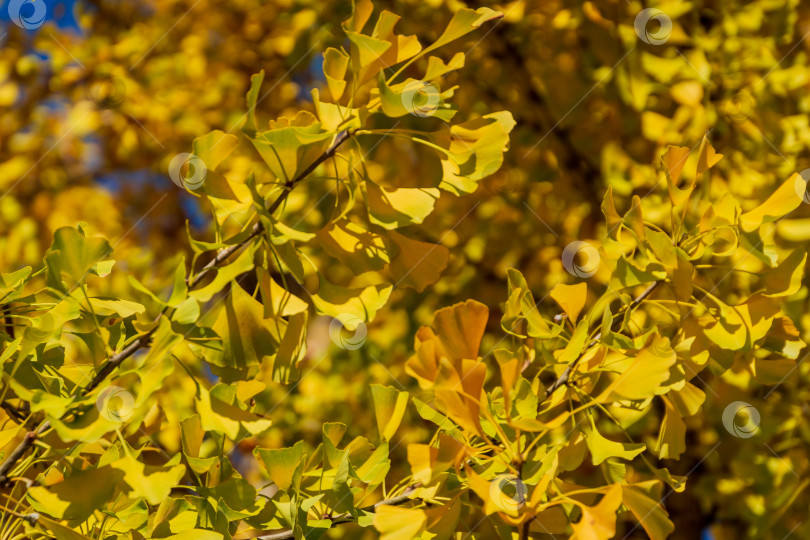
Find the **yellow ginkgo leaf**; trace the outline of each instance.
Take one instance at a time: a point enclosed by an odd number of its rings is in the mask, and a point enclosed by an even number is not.
[[[374,525],[377,531],[381,533],[380,540],[413,540],[418,537],[427,524],[427,516],[424,510],[385,505],[377,508],[374,515]]]
[[[805,189],[805,183],[799,174],[795,173],[772,193],[762,204],[740,216],[740,226],[746,232],[751,232],[757,229],[764,223],[772,222],[786,215],[799,207],[803,200],[802,196],[797,193],[797,185],[801,184],[803,194]]]
[[[572,323],[576,323],[580,313],[585,305],[587,296],[587,285],[584,282],[573,285],[557,284],[548,295],[554,299],[567,315]]]
[[[616,525],[616,513],[622,502],[622,487],[618,484],[612,484],[597,505],[591,507],[580,503],[579,507],[582,511],[582,516],[577,523],[571,524],[575,534],[571,539],[582,540],[608,540],[614,537]]]
[[[707,170],[712,167],[722,159],[723,155],[719,153],[718,155],[706,136],[704,136],[698,153],[698,159],[696,171],[698,178]]]

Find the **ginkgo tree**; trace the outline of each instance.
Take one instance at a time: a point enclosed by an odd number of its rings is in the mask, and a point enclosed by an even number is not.
[[[490,8],[459,9],[430,45],[394,31],[398,16],[361,1],[343,26],[345,45],[323,51],[324,89],[312,91],[313,111],[294,111],[272,121],[261,116],[260,104],[268,95],[262,71],[252,78],[240,134],[217,130],[196,139],[190,152],[172,160],[168,175],[212,214],[213,232],[206,240],[187,234],[191,253],[157,289],[127,273],[126,261],[113,261],[114,245],[81,226],[58,228],[41,264],[2,274],[3,339],[0,538],[317,538],[359,526],[384,539],[569,537],[607,539],[622,528],[665,539],[674,529],[663,504],[668,493],[686,490],[690,479],[659,462],[677,459],[686,452],[688,425],[706,403],[705,379],[744,372],[763,384],[778,382],[791,370],[804,343],[784,309],[785,299],[799,291],[807,254],[775,245],[774,224],[801,204],[805,180],[795,174],[759,206],[749,208],[715,188],[710,170],[720,159],[706,138],[692,158],[688,147],[671,147],[663,157],[662,205],[637,197],[620,213],[610,187],[604,198],[605,237],[594,252],[601,265],[564,257],[577,281],[534,292],[520,271],[509,269],[498,332],[484,344],[490,308],[473,300],[437,311],[433,324],[416,331],[413,356],[403,366],[415,383],[405,388],[370,385],[374,431],[352,438],[352,426],[330,421],[321,427],[318,440],[272,445],[261,438],[271,427],[270,414],[285,403],[268,404],[264,395],[270,387],[296,388],[319,315],[330,317],[330,338],[348,350],[360,346],[367,326],[382,312],[395,290],[426,291],[448,267],[451,249],[420,228],[445,200],[471,193],[501,166],[515,122],[507,111],[475,115],[458,123],[450,77],[465,66],[465,53],[442,57],[444,47],[502,15]],[[420,164],[418,175],[380,173],[390,166],[374,149],[389,146]],[[435,427],[428,439],[398,448],[400,427],[410,414]],[[393,456],[404,449],[407,466],[394,469]],[[248,474],[247,460],[261,472],[258,478]]]
[[[442,507],[379,509],[374,520],[385,539],[431,538],[448,524],[434,519],[436,513],[458,521],[460,508],[482,539],[574,534],[575,538],[608,539],[617,534],[617,520],[630,519],[626,534],[642,528],[650,539],[665,539],[675,530],[663,503],[666,490],[680,492],[687,488],[688,476],[672,474],[659,460],[677,460],[687,447],[687,419],[698,414],[706,398],[704,379],[744,365],[760,383],[773,384],[791,369],[804,345],[794,324],[782,311],[785,298],[799,291],[807,254],[800,250],[778,254],[766,227],[799,207],[806,182],[796,173],[758,207],[743,213],[731,195],[716,201],[700,197],[699,182],[708,182],[708,170],[721,158],[704,138],[696,159],[696,172],[691,181],[681,182],[681,173],[691,151],[687,147],[671,147],[663,157],[669,203],[670,227],[662,228],[645,219],[645,203],[637,196],[627,212],[618,212],[609,189],[602,204],[607,235],[598,253],[610,277],[606,290],[591,290],[586,282],[556,285],[548,294],[561,314],[546,320],[521,272],[511,269],[501,323],[504,335],[483,357],[479,353],[490,310],[473,300],[437,311],[433,324],[416,333],[415,352],[405,369],[426,393],[427,399],[412,399],[421,417],[437,426],[429,444],[412,444],[407,449],[413,480],[417,482],[413,497]],[[753,294],[727,302],[730,277],[738,273],[751,280]],[[752,430],[758,426],[732,412],[717,423]],[[658,425],[657,438],[638,438],[638,423]],[[745,263],[750,259],[763,268],[752,273]]]
[[[293,382],[306,349],[309,312],[329,315],[350,333],[374,318],[396,286],[423,289],[438,278],[447,264],[448,248],[408,237],[397,229],[421,223],[441,197],[473,192],[479,181],[499,168],[514,122],[507,111],[454,123],[453,88],[440,89],[445,75],[464,66],[463,53],[446,62],[431,53],[502,14],[487,8],[459,10],[433,44],[423,47],[415,37],[395,34],[396,15],[382,10],[372,24],[373,5],[360,1],[344,26],[348,47],[323,52],[329,96],[313,91],[315,114],[304,111],[268,122],[257,119],[264,72],[253,77],[241,137],[218,130],[195,140],[191,154],[177,156],[168,169],[173,180],[210,207],[216,228],[211,242],[188,237],[194,256],[187,264],[181,257],[169,290],[153,291],[133,277],[115,272],[112,246],[103,238],[88,235],[82,226],[59,228],[41,266],[3,275],[5,327],[3,407],[13,425],[4,431],[0,481],[5,487],[3,535],[44,534],[104,537],[116,534],[150,536],[211,530],[210,537],[229,537],[245,526],[261,530],[288,530],[290,536],[320,534],[347,515],[366,526],[361,503],[382,485],[388,465],[387,441],[372,445],[360,438],[339,450],[341,426],[325,426],[324,446],[317,451],[256,449],[277,492],[271,499],[261,495],[230,463],[225,449],[268,430],[270,423],[252,399],[269,384]],[[179,366],[202,365],[219,383],[203,384],[189,371],[196,387],[189,409],[180,413],[181,451],[154,461],[155,444],[136,444],[145,428],[169,421],[153,398]],[[398,185],[378,185],[366,156],[381,137],[399,137],[421,154],[434,155],[438,166],[425,179],[400,178]],[[287,199],[303,183],[322,183],[321,201],[331,196],[332,210],[312,233],[307,211]],[[325,254],[356,276],[376,272],[375,284],[332,283],[312,262],[312,253]],[[118,298],[113,280],[125,279],[133,299]],[[189,500],[169,497],[177,489],[198,490]],[[296,470],[317,462],[321,471],[314,475]],[[178,519],[190,526],[177,530],[170,523]],[[317,509],[321,517],[313,522],[307,515]]]

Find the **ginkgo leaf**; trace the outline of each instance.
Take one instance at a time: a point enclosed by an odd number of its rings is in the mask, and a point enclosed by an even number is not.
[[[734,351],[745,348],[750,342],[750,335],[746,324],[741,312],[737,307],[729,306],[716,299],[713,301],[718,304],[718,308],[713,315],[700,318],[701,325],[703,326],[705,335],[721,348]]]
[[[292,315],[304,312],[308,309],[308,304],[287,290],[275,281],[266,269],[258,267],[257,273],[264,309],[264,318],[286,317]]]
[[[686,450],[686,425],[682,416],[671,401],[665,395],[663,399],[665,406],[665,415],[660,430],[656,446],[656,450],[660,459],[678,459],[682,453]]]
[[[671,366],[675,363],[677,358],[675,353],[662,338],[654,338],[657,345],[652,345],[641,350],[635,357],[622,360],[621,364],[615,363],[605,367],[617,370],[618,374],[605,392],[610,391],[621,399],[640,400],[654,396],[659,387],[669,378]]]
[[[457,195],[474,192],[479,180],[496,172],[503,162],[503,155],[509,145],[509,134],[516,124],[510,113],[493,113],[474,120],[452,126],[448,132],[439,132],[438,142],[448,153],[441,155],[442,161],[443,177],[439,187]]]
[[[587,296],[587,285],[584,282],[572,285],[557,284],[548,295],[557,302],[573,323],[576,323],[580,313],[585,304]]]
[[[205,351],[205,357],[208,362],[214,365],[246,373],[248,369],[261,363],[262,359],[276,352],[281,339],[280,332],[283,328],[277,322],[264,319],[264,306],[250,295],[237,284],[233,284],[230,292],[212,328],[222,340],[222,348],[212,348]]]
[[[299,441],[293,447],[278,449],[271,449],[255,448],[254,454],[259,457],[267,470],[272,481],[282,490],[289,491],[294,481],[294,476],[299,464],[304,457],[303,446],[303,441]]]
[[[801,288],[807,256],[806,252],[797,251],[793,252],[787,257],[775,268],[767,272],[763,277],[763,281],[766,289],[765,296],[774,297],[790,296],[796,293]]]
[[[263,68],[260,72],[251,76],[251,83],[246,96],[246,102],[248,110],[246,116],[246,121],[243,130],[248,136],[252,136],[259,130],[256,115],[256,106],[258,101],[261,88],[265,75]]]
[[[438,310],[434,315],[433,328],[423,327],[417,334],[417,344],[424,346],[427,341],[433,342],[430,353],[437,357],[444,356],[452,360],[469,359],[478,358],[480,343],[485,331],[489,310],[485,305],[473,300],[468,301]],[[417,346],[417,354],[420,348]]]
[[[380,534],[381,540],[412,540],[418,537],[427,524],[427,516],[424,510],[385,505],[377,508],[375,512],[374,521],[374,526]]]
[[[664,540],[673,532],[675,527],[669,519],[666,511],[658,500],[660,496],[655,498],[650,498],[650,490],[659,483],[654,481],[631,485],[622,485],[622,503],[630,510],[652,540]]]
[[[420,292],[425,290],[427,286],[438,281],[449,262],[449,249],[440,244],[432,244],[411,239],[404,236],[395,231],[390,231],[387,238],[396,246],[397,254],[391,261],[389,267],[395,286],[411,287]]]
[[[355,222],[344,219],[339,221],[330,223],[317,233],[318,240],[326,253],[335,258],[351,269],[356,276],[365,272],[381,270],[391,259],[384,237]]]
[[[63,227],[54,232],[54,239],[44,258],[47,274],[48,285],[61,291],[65,291],[81,283],[89,275],[104,275],[109,272],[109,265],[105,264],[106,260],[112,253],[112,249],[106,239],[99,237],[87,237],[81,228]],[[63,285],[67,285],[67,289]]]
[[[62,481],[48,486],[35,486],[28,489],[27,495],[34,509],[55,518],[81,522],[85,520],[111,500],[117,484],[124,478],[124,474],[120,471],[105,465],[105,467],[76,471]],[[81,492],[81,497],[75,497],[77,492]]]
[[[646,445],[642,443],[623,443],[610,440],[601,435],[596,429],[591,429],[585,432],[585,440],[591,455],[593,464],[598,465],[607,459],[616,457],[627,460],[632,460],[638,455],[646,449]]]
[[[450,98],[455,90],[455,86],[442,92],[435,83],[429,83],[413,79],[409,79],[390,86],[381,72],[378,81],[378,89],[382,112],[390,118],[399,118],[411,114],[434,117],[449,122],[455,115],[455,110],[446,100]]]
[[[10,302],[16,300],[22,291],[22,287],[26,282],[31,274],[32,269],[29,265],[13,272],[0,274],[0,297],[5,302]]]
[[[55,537],[61,540],[88,540],[90,538],[73,529],[43,516],[39,516],[36,521],[38,525],[53,533]]]
[[[256,133],[251,142],[275,176],[282,181],[289,182],[296,178],[324,152],[334,137],[334,133],[323,130],[320,124],[311,114],[307,116],[302,114],[299,118],[273,129]]]
[[[187,470],[183,464],[160,466],[153,466],[142,463],[130,455],[126,455],[120,459],[111,463],[110,467],[123,473],[123,480],[128,486],[132,497],[144,497],[150,505],[158,505],[168,496],[172,488],[178,485]]]
[[[618,213],[615,207],[613,196],[613,187],[609,185],[601,205],[601,209],[605,217],[606,223],[610,237],[614,239],[618,239],[618,235],[620,231],[620,227],[622,223],[622,218]]]
[[[229,264],[220,267],[215,270],[216,274],[212,280],[204,286],[191,291],[188,295],[200,302],[207,302],[216,294],[220,292],[240,275],[253,269],[253,249],[247,249],[242,251],[236,259]]]
[[[571,539],[582,540],[608,540],[614,537],[616,526],[617,512],[622,503],[622,487],[618,484],[612,484],[607,490],[597,505],[593,506],[579,505],[582,512],[580,520],[572,525],[575,534]]]
[[[442,77],[452,71],[458,70],[464,67],[466,55],[462,52],[457,52],[451,59],[450,61],[445,64],[444,61],[440,58],[432,56],[428,58],[428,65],[425,72],[424,81],[430,81]]]
[[[696,172],[698,177],[722,159],[723,155],[721,154],[717,154],[706,136],[704,136],[701,142],[700,148],[698,152],[698,156]]]
[[[394,388],[375,384],[370,386],[375,409],[375,414],[378,430],[383,441],[390,441],[399,426],[405,412],[408,401],[409,394],[405,391],[398,391]]]
[[[382,56],[393,44],[389,41],[362,34],[358,32],[347,31],[346,34],[351,43],[351,50],[352,64],[360,68],[364,68],[378,61]]]
[[[482,7],[475,10],[464,8],[457,11],[452,18],[443,32],[436,41],[429,46],[425,48],[422,54],[426,54],[443,46],[469,33],[478,28],[487,21],[503,17],[503,13],[486,7]]]
[[[323,71],[326,78],[328,87],[333,100],[339,101],[346,87],[345,77],[349,63],[350,56],[341,49],[336,49],[329,47],[324,53]]]
[[[682,189],[678,186],[683,168],[690,154],[690,149],[687,147],[669,146],[666,153],[662,157],[665,168],[668,189],[670,198],[674,206],[680,206],[687,200],[692,191],[692,187]]]
[[[203,429],[207,431],[213,431],[227,435],[230,439],[235,440],[248,435],[255,435],[265,431],[273,424],[270,419],[258,416],[244,409],[237,401],[234,387],[223,384],[217,384],[209,391],[203,391],[195,402]]]
[[[741,215],[739,219],[741,228],[746,232],[751,232],[761,227],[762,223],[770,223],[788,214],[800,206],[803,200],[796,188],[797,183],[805,184],[798,172],[794,174],[781,185],[761,204],[755,208]]]
[[[215,130],[204,136],[195,138],[193,142],[193,154],[202,160],[207,170],[213,171],[235,150],[238,145],[238,139],[235,135],[223,132],[219,130]]]
[[[437,188],[403,188],[391,190],[387,190],[371,182],[366,182],[365,186],[370,222],[390,230],[409,225],[422,223],[433,210],[440,193]]]
[[[331,283],[319,274],[319,288],[318,293],[312,295],[312,301],[318,311],[324,314],[329,315],[340,320],[349,331],[354,331],[360,322],[373,320],[378,310],[387,302],[392,289],[392,286],[372,285],[364,288],[350,289],[339,287]]]

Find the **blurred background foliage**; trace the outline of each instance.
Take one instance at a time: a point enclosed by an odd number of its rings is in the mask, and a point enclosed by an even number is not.
[[[712,194],[730,192],[753,207],[794,172],[810,167],[810,40],[810,5],[796,0],[657,2],[533,0],[499,3],[446,0],[377,0],[375,5],[404,15],[398,31],[431,43],[459,6],[487,6],[505,12],[504,18],[448,48],[467,53],[467,69],[450,76],[462,116],[474,117],[505,108],[517,120],[504,166],[470,195],[442,199],[434,213],[411,234],[450,247],[450,263],[441,280],[422,293],[394,291],[390,304],[369,327],[366,346],[354,351],[338,350],[328,338],[328,320],[315,319],[300,383],[291,387],[279,385],[261,397],[275,424],[260,445],[273,447],[320,439],[322,422],[345,421],[352,436],[373,432],[368,384],[403,385],[417,397],[420,391],[403,370],[418,326],[429,323],[435,309],[472,297],[486,304],[492,313],[482,352],[499,340],[500,303],[506,299],[506,268],[519,268],[540,299],[557,283],[577,281],[562,266],[561,250],[575,239],[597,244],[607,235],[599,206],[608,185],[623,211],[635,194],[654,202],[666,196],[659,159],[668,145],[697,146],[705,134],[724,158],[713,171]],[[5,271],[38,264],[57,227],[86,221],[89,231],[110,237],[120,264],[155,291],[170,281],[180,253],[187,251],[186,223],[198,239],[211,233],[211,210],[169,180],[167,170],[173,155],[190,151],[192,139],[213,129],[236,130],[241,121],[251,75],[263,68],[272,91],[258,106],[260,116],[271,118],[313,109],[309,88],[325,88],[321,51],[342,42],[339,24],[352,11],[349,2],[310,0],[81,0],[47,1],[48,21],[37,30],[23,30],[10,22],[4,5],[0,33],[0,254]],[[688,451],[678,464],[668,463],[674,473],[689,474],[690,488],[666,499],[678,538],[697,538],[710,527],[715,538],[738,538],[747,531],[769,538],[810,537],[810,523],[803,523],[810,497],[805,490],[810,477],[807,366],[801,362],[779,387],[751,394],[752,377],[742,369],[705,381],[709,401],[703,414],[691,418]],[[722,407],[741,396],[758,406],[768,439],[765,445],[734,439],[704,459],[721,434]],[[384,139],[372,150],[373,174],[384,182],[419,176],[429,164],[418,162],[394,139]],[[641,42],[632,25],[637,14],[646,7],[659,8],[674,22],[668,40],[658,45]],[[810,207],[805,205],[775,226],[776,241],[787,250],[810,241]],[[394,477],[406,475],[405,445],[429,439],[431,429],[409,411],[392,454]],[[178,415],[191,404],[194,383],[178,370],[157,397]],[[787,308],[806,342],[810,337],[810,314],[805,286]],[[155,421],[146,435],[163,445],[176,445],[178,426]],[[292,205],[312,204],[322,192],[309,186],[290,198]],[[334,278],[350,275],[325,255],[316,263]],[[107,284],[125,298],[132,287],[120,272]],[[344,526],[331,534],[352,539],[358,530]],[[597,271],[588,286],[604,287],[607,276]],[[255,441],[231,452],[234,463]],[[553,317],[554,305],[541,301],[540,310]],[[249,169],[252,157],[244,156],[234,166]]]

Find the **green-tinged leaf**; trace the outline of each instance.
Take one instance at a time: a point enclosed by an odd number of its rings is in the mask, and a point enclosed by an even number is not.
[[[413,224],[420,224],[433,210],[440,193],[438,189],[432,188],[403,188],[391,190],[387,190],[371,182],[365,182],[366,193],[370,222],[390,230]]]
[[[303,449],[303,442],[301,440],[292,447],[279,449],[266,449],[258,448],[254,450],[254,454],[258,456],[268,472],[271,479],[281,490],[288,491],[293,484],[296,470],[304,456]]]
[[[383,285],[369,286],[364,288],[350,289],[339,287],[327,281],[323,276],[319,274],[320,287],[317,294],[312,295],[312,301],[319,312],[340,320],[349,331],[354,331],[360,322],[368,322],[372,320],[378,311],[388,300],[392,287]]]
[[[323,70],[332,99],[336,102],[340,100],[346,87],[346,83],[345,78],[350,58],[348,54],[341,49],[330,48],[324,52]]]
[[[206,350],[205,357],[208,362],[215,365],[246,373],[248,369],[261,363],[264,358],[275,353],[281,340],[281,333],[285,326],[276,321],[264,319],[264,306],[250,295],[237,284],[232,284],[230,292],[212,328],[222,340],[222,348]]]
[[[191,291],[189,295],[200,302],[207,302],[216,294],[220,292],[240,275],[253,269],[253,249],[249,248],[242,251],[236,259],[231,263],[214,270],[215,274],[214,278],[206,285],[198,289]]]
[[[234,135],[215,130],[204,136],[195,138],[193,142],[193,154],[200,158],[208,171],[213,171],[217,169],[222,162],[234,151],[238,145],[238,138]]]
[[[34,509],[55,518],[80,522],[85,520],[95,512],[102,509],[110,502],[117,484],[124,478],[124,474],[110,467],[95,468],[74,472],[64,480],[53,485],[32,487],[28,490],[27,495]],[[77,497],[76,493],[81,493],[81,497]]]
[[[264,310],[264,319],[270,318],[285,317],[304,312],[308,309],[308,304],[287,290],[275,281],[268,271],[261,267],[257,267],[257,272]]]
[[[596,429],[591,429],[585,433],[585,440],[591,455],[593,464],[598,465],[607,459],[616,457],[630,461],[646,449],[646,445],[642,443],[623,443],[610,440],[601,435]]]
[[[209,391],[201,392],[200,398],[195,401],[203,430],[225,434],[232,440],[238,440],[246,436],[259,434],[267,430],[273,424],[270,419],[261,417],[245,409],[243,405],[239,403],[233,386],[222,384],[218,384]]]
[[[334,137],[334,133],[323,130],[319,122],[312,116],[302,113],[289,125],[282,125],[270,130],[256,133],[255,137],[250,140],[272,172],[280,181],[289,182],[295,179],[325,151]]]
[[[124,482],[129,486],[130,496],[135,497],[143,497],[152,505],[158,505],[168,496],[172,488],[178,485],[186,471],[185,465],[150,466],[139,461],[129,454],[110,464],[113,469],[122,473]]]
[[[260,71],[260,72],[251,76],[251,82],[250,87],[246,96],[247,108],[248,106],[247,119],[243,130],[247,135],[252,136],[259,130],[256,118],[256,111],[255,111],[261,88],[265,75],[264,69]]]
[[[61,291],[66,291],[78,285],[89,275],[104,275],[110,271],[105,265],[103,270],[100,264],[112,254],[112,249],[106,239],[99,237],[87,238],[82,229],[64,227],[55,231],[53,242],[43,258],[47,269],[47,280],[49,286]]]

